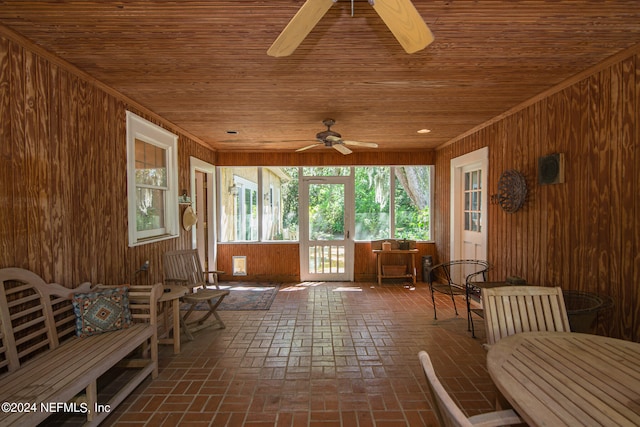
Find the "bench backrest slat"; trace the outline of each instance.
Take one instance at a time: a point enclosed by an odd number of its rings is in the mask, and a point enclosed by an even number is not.
[[[9,372],[19,368],[23,361],[47,349],[52,349],[58,346],[59,342],[55,328],[54,316],[49,301],[50,293],[45,282],[36,274],[27,270],[16,268],[0,269],[0,326],[2,330],[2,338],[0,360]]]

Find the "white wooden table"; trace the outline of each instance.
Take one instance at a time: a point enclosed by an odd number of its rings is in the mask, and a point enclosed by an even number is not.
[[[621,340],[588,334],[561,332],[527,332],[506,337],[491,346],[487,356],[487,368],[498,389],[523,419],[531,426],[640,426],[640,343]]]

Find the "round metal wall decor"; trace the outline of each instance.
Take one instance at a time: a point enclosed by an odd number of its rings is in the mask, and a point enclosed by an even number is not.
[[[527,190],[525,177],[519,172],[515,170],[507,170],[500,176],[498,184],[498,203],[505,212],[514,213],[522,207],[526,198]]]

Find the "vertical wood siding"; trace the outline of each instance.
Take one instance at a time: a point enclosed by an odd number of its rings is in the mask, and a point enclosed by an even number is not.
[[[238,281],[271,281],[294,282],[300,280],[300,264],[299,245],[295,243],[266,243],[262,244],[256,243],[247,244],[239,243],[226,243],[218,245],[218,269],[226,272],[220,276],[221,280]],[[356,242],[354,250],[354,281],[376,281],[376,259],[369,242]],[[423,255],[432,255],[434,263],[438,260],[434,243],[420,242],[416,245],[419,250],[415,257],[418,280],[422,280],[421,260]],[[247,276],[232,276],[232,256],[247,256]],[[403,264],[407,262],[406,257],[399,257],[396,261]],[[392,263],[392,260],[385,260],[385,263]]]
[[[531,284],[560,286],[564,289],[587,291],[613,297],[614,308],[602,314],[599,324],[599,333],[640,341],[640,227],[638,214],[640,207],[640,57],[635,54],[595,73],[512,114],[436,152],[436,202],[435,239],[441,257],[448,258],[450,251],[450,160],[484,146],[489,146],[489,171],[488,194],[495,194],[500,173],[508,169],[517,169],[526,176],[529,196],[523,208],[514,214],[505,213],[497,205],[489,204],[488,257],[494,268],[490,278],[497,280],[509,275],[522,276]],[[539,157],[556,152],[565,153],[565,183],[545,186],[537,185],[537,163]]]
[[[167,250],[190,246],[190,236],[182,230],[179,238],[132,248],[127,246],[126,131],[125,110],[130,110],[158,124],[158,120],[79,75],[46,59],[17,43],[0,37],[0,198],[2,205],[0,216],[0,267],[16,266],[29,269],[41,275],[46,280],[73,287],[85,281],[110,284],[161,280],[161,256]],[[173,129],[168,129],[179,135],[179,188],[189,188],[189,157],[194,156],[212,163],[215,159],[213,152]],[[152,261],[148,277],[133,275],[146,259]]]
[[[434,151],[412,152],[405,151],[391,152],[386,152],[375,150],[356,152],[345,156],[332,149],[319,148],[310,151],[300,152],[239,152],[217,151],[217,166],[346,166],[373,165],[434,165]]]

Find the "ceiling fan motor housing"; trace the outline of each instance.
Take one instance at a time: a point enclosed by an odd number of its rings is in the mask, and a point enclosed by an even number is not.
[[[341,134],[338,133],[330,130],[326,130],[328,131],[323,131],[316,134],[316,138],[319,142],[323,142],[326,146],[332,146],[333,142],[334,141],[327,140],[327,137],[332,136],[337,138],[341,138]]]

